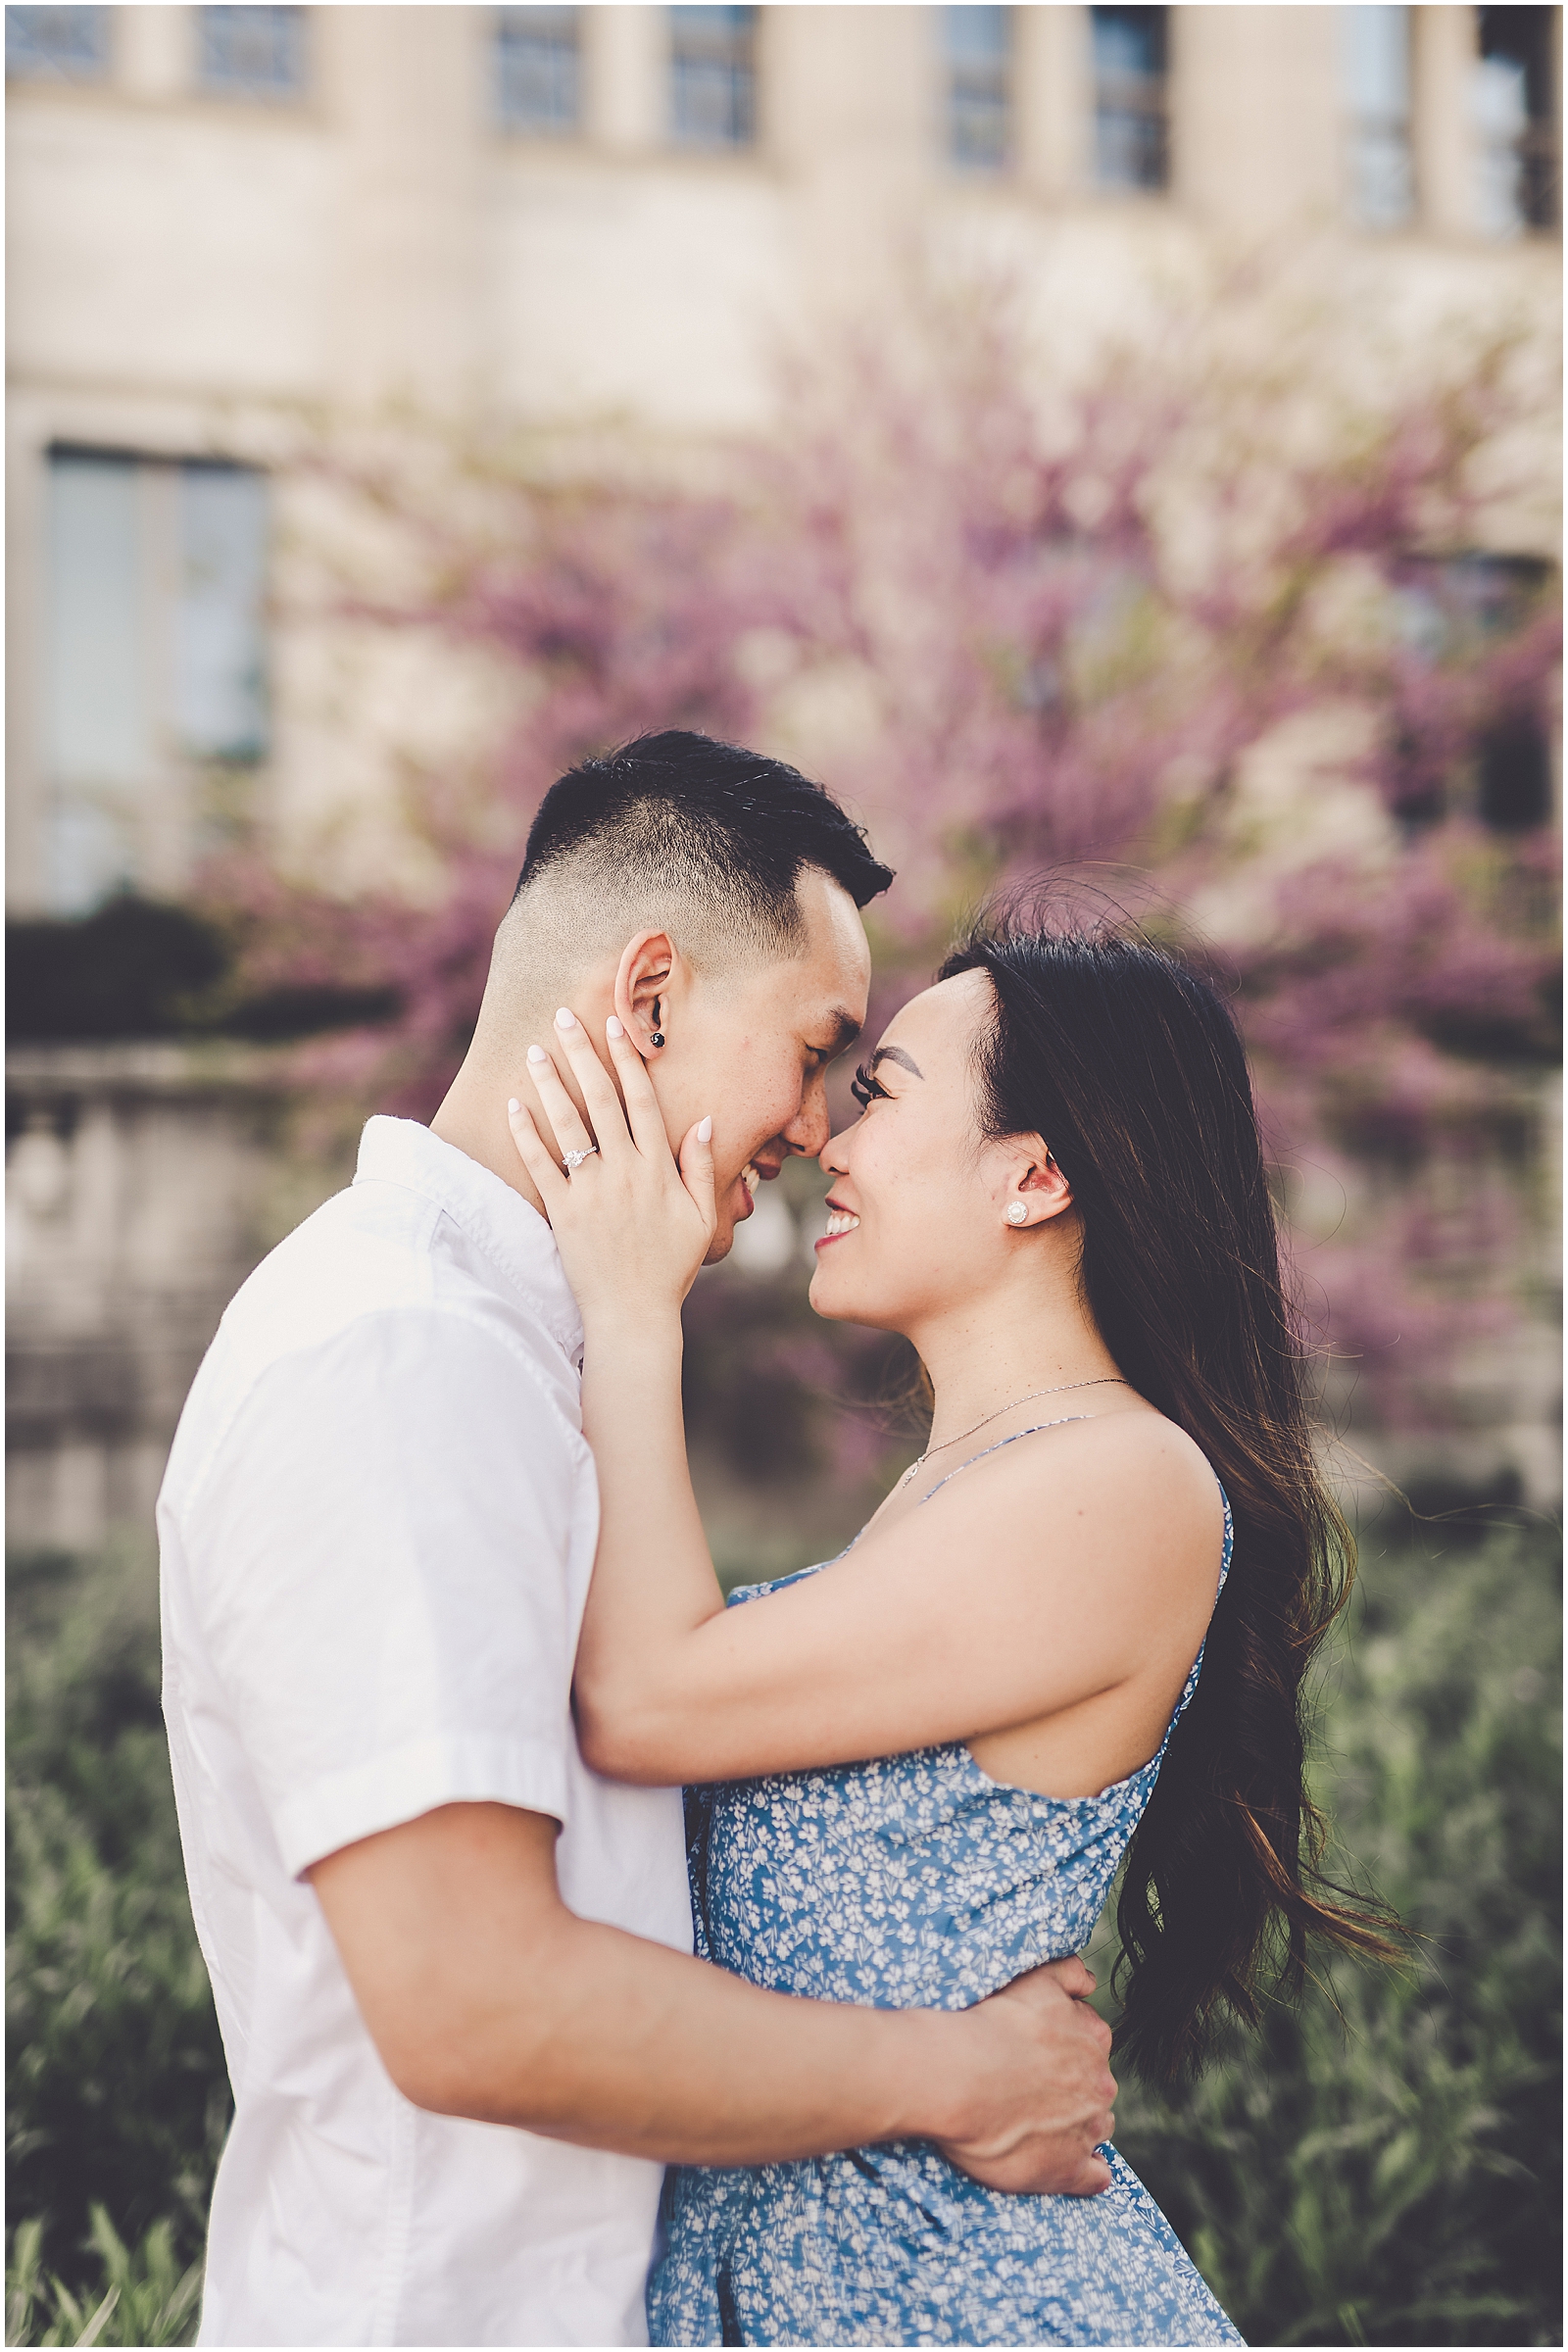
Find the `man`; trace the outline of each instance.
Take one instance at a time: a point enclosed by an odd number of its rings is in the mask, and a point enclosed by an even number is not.
[[[497,947],[472,1046],[431,1129],[378,1117],[367,1126],[356,1180],[276,1250],[233,1300],[188,1398],[161,1497],[167,1711],[192,1904],[223,2032],[237,2111],[214,2194],[202,2340],[211,2343],[620,2344],[646,2340],[641,2307],[662,2161],[754,2164],[899,2136],[925,2136],[996,2185],[1093,2192],[1108,2176],[1092,2149],[1109,2129],[1108,2036],[1080,2000],[1088,1972],[1067,1961],[961,2016],[874,2012],[767,1994],[692,1959],[678,1792],[612,1786],[587,1772],[572,1737],[569,1679],[597,1531],[597,1493],[578,1409],[581,1330],[546,1220],[512,1146],[505,1105],[524,1089],[527,1048],[568,1003],[598,1027],[615,1010],[644,1052],[672,1135],[711,1109],[723,1255],[760,1181],[826,1140],[825,1067],[862,1021],[870,964],[858,908],[892,879],[831,799],[789,767],[689,734],[650,738],[563,777],[543,803]]]

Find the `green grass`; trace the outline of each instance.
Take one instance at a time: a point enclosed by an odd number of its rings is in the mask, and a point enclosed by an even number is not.
[[[1125,2084],[1117,2135],[1252,2344],[1488,2345],[1559,2343],[1558,1597],[1555,1546],[1542,1536],[1503,1531],[1486,1541],[1368,1548],[1353,1617],[1322,1680],[1320,1786],[1347,1855],[1416,1932],[1403,1972],[1337,1966],[1296,2014],[1281,2010],[1184,2099],[1167,2102]],[[228,2107],[220,2041],[186,1906],[160,1719],[154,1584],[145,1561],[15,1563],[8,1594],[11,1867],[8,1899],[8,2343],[187,2343],[196,2327],[204,2212]]]

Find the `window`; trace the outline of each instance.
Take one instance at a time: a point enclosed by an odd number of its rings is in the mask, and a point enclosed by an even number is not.
[[[954,163],[968,170],[999,171],[1006,165],[1009,141],[1009,10],[1003,6],[949,6],[943,10],[948,76],[949,153]]]
[[[1480,150],[1479,224],[1485,234],[1506,238],[1529,228],[1553,229],[1560,220],[1560,171],[1553,48],[1555,8],[1526,7],[1480,7],[1476,12],[1480,58],[1475,90],[1475,115]]]
[[[1342,11],[1343,63],[1348,110],[1348,201],[1353,218],[1366,227],[1384,229],[1397,227],[1410,218],[1414,193],[1411,152],[1410,9],[1391,6],[1350,6]]]
[[[174,463],[94,451],[56,449],[50,456],[43,745],[48,794],[48,894],[55,911],[82,912],[119,885],[149,878],[162,888],[195,843],[203,816],[195,780],[252,766],[268,749],[263,627],[267,536],[267,484],[255,469],[207,462]]]
[[[1538,559],[1470,554],[1411,562],[1396,595],[1396,620],[1402,640],[1423,666],[1474,660],[1530,623],[1551,579],[1548,567]],[[1495,710],[1472,739],[1467,760],[1469,804],[1485,826],[1500,834],[1529,830],[1549,819],[1552,802],[1552,769],[1548,740],[1538,706],[1531,702]],[[1446,777],[1418,760],[1409,791],[1398,797],[1397,809],[1408,825],[1418,826],[1442,816],[1454,805],[1454,793],[1466,770]]]
[[[199,8],[199,78],[202,89],[209,94],[255,100],[287,100],[302,96],[305,85],[305,11],[302,7],[221,5]]]
[[[671,39],[671,122],[674,140],[680,145],[712,149],[745,147],[755,139],[755,9],[749,6],[675,6],[669,9]]]
[[[1095,173],[1097,184],[1103,189],[1163,189],[1168,183],[1167,65],[1167,9],[1149,7],[1096,7],[1091,9],[1095,103]]]
[[[109,61],[109,9],[91,6],[7,6],[6,11],[6,69],[8,77],[88,82],[106,78]]]
[[[502,8],[497,16],[495,57],[497,105],[500,120],[507,128],[536,135],[568,135],[578,128],[580,111],[579,12],[575,6],[530,6]]]

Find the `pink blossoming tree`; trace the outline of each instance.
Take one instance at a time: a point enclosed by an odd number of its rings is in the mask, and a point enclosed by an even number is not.
[[[259,979],[350,981],[395,991],[396,1018],[304,1054],[305,1079],[360,1101],[427,1114],[465,1042],[532,810],[553,777],[579,756],[646,729],[692,725],[795,756],[857,808],[901,879],[872,915],[883,1007],[928,969],[956,919],[991,888],[1039,876],[1101,894],[1205,961],[1236,995],[1298,1239],[1303,1313],[1387,1426],[1443,1427],[1466,1412],[1455,1365],[1519,1323],[1533,1229],[1527,1189],[1556,955],[1549,776],[1559,623],[1546,565],[1497,546],[1498,516],[1536,491],[1523,454],[1540,402],[1528,344],[1502,337],[1437,381],[1358,408],[1283,353],[1269,374],[1222,356],[1237,340],[1174,319],[1158,358],[1117,350],[1066,382],[994,302],[880,349],[848,349],[794,383],[782,441],[712,454],[703,489],[450,454],[422,489],[336,455],[322,469],[333,498],[402,534],[399,593],[341,583],[337,605],[361,626],[486,648],[514,682],[513,712],[475,792],[434,768],[415,776],[408,811],[440,883],[434,893],[326,899],[256,856],[214,875]]]

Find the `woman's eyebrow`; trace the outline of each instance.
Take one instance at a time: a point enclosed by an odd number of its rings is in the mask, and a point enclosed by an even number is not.
[[[923,1079],[923,1073],[910,1055],[898,1046],[882,1046],[872,1054],[870,1066],[873,1072],[879,1063],[885,1059],[892,1060],[917,1078]]]

